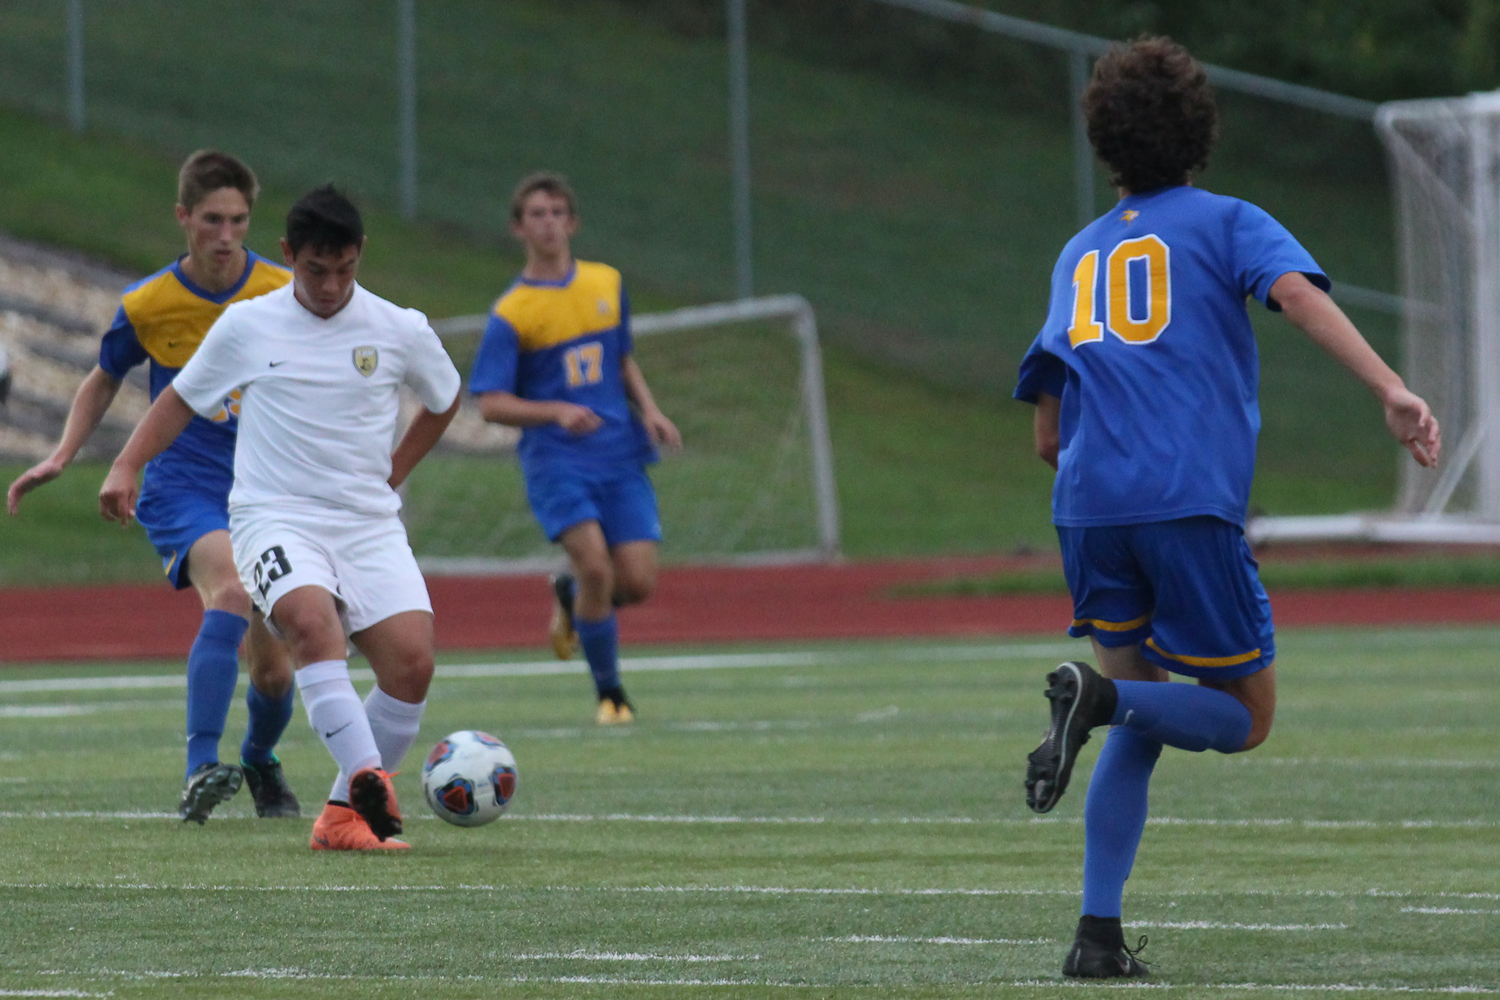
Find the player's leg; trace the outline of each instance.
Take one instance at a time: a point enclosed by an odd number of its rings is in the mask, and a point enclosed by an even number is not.
[[[588,519],[565,530],[558,539],[567,553],[575,581],[575,591],[573,623],[590,670],[599,703],[597,719],[602,725],[630,721],[634,714],[624,692],[619,673],[618,624],[614,609],[614,565],[600,522]]]
[[[380,771],[394,775],[418,734],[434,669],[433,615],[428,611],[410,610],[396,613],[351,636],[352,640],[369,661],[377,680],[364,704],[381,758]],[[388,802],[383,800],[389,788],[388,780],[356,775],[352,781],[352,800],[363,816],[372,810],[378,817],[382,812],[393,818],[391,833],[400,832],[400,814],[392,794]],[[361,795],[382,799],[368,805],[359,801]]]
[[[658,543],[653,540],[639,540],[616,545],[610,550],[615,580],[613,599],[616,607],[625,607],[644,602],[655,592],[658,566]]]
[[[203,603],[204,617],[187,658],[187,763],[179,811],[184,820],[203,824],[214,807],[236,794],[243,780],[242,771],[232,763],[220,762],[220,744],[239,674],[238,650],[248,626],[250,602],[236,572],[227,527],[214,527],[190,543],[170,571],[177,586],[192,585]],[[182,525],[194,520],[190,501],[175,506],[177,524]],[[169,519],[157,518],[151,521],[154,536],[160,538]],[[223,519],[222,509],[216,509],[213,516]]]
[[[267,818],[300,817],[300,804],[287,783],[274,749],[289,723],[294,711],[294,673],[289,652],[283,644],[269,633],[263,613],[254,608],[245,641],[249,677],[246,698],[249,719],[246,734],[241,746],[241,766],[253,797],[258,817]]]
[[[613,609],[644,602],[656,588],[658,544],[662,537],[660,521],[654,489],[643,468],[633,467],[594,486],[591,495],[599,514],[599,525],[609,550],[612,574],[611,615],[600,625],[600,660],[607,660],[607,668],[595,671],[600,698],[597,720],[603,724],[627,723],[634,720],[634,707],[626,695],[619,673],[618,628]]]

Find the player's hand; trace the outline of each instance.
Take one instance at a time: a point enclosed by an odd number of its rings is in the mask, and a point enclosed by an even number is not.
[[[650,437],[656,444],[665,446],[673,450],[680,450],[682,446],[682,435],[673,422],[669,419],[658,409],[653,409],[642,414],[642,421]]]
[[[112,465],[99,494],[100,513],[103,518],[120,522],[123,527],[128,527],[135,514],[139,491],[137,481],[139,472],[116,464]]]
[[[1424,467],[1436,467],[1441,457],[1441,434],[1437,420],[1424,400],[1403,387],[1392,391],[1384,401],[1386,421],[1391,433],[1412,455],[1415,460]]]
[[[52,456],[30,468],[10,484],[7,494],[7,505],[8,513],[13,516],[18,514],[21,498],[27,493],[59,477],[64,470],[66,464]]]
[[[559,408],[554,422],[574,436],[583,436],[591,433],[603,426],[603,419],[590,408],[570,403],[558,403]]]

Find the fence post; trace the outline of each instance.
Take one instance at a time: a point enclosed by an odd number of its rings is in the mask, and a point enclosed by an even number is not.
[[[1073,142],[1074,175],[1078,222],[1080,228],[1092,222],[1096,214],[1094,153],[1088,138],[1086,122],[1081,105],[1081,98],[1087,86],[1091,72],[1090,58],[1086,52],[1075,49],[1069,52],[1070,100]]]
[[[402,216],[408,219],[416,219],[418,206],[417,177],[417,138],[416,127],[417,101],[415,0],[398,0],[397,74],[398,78],[399,205]]]
[[[749,97],[746,13],[746,0],[726,0],[729,83],[729,110],[732,166],[732,203],[734,238],[735,293],[738,298],[750,298],[754,294],[752,226],[752,199],[750,175],[749,128],[748,101]]]
[[[70,126],[75,133],[83,133],[86,125],[84,80],[84,11],[83,0],[67,0],[67,66],[68,114]]]

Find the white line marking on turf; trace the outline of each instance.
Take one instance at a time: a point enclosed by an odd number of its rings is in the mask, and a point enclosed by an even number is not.
[[[507,960],[533,961],[554,960],[575,960],[609,962],[664,962],[709,963],[759,960],[759,955],[742,956],[734,955],[684,955],[640,953],[591,952],[579,949],[571,952],[557,952],[510,955]]]
[[[1255,924],[1231,922],[1189,921],[1174,922],[1170,921],[1134,921],[1123,923],[1126,928],[1194,930],[1199,929],[1261,931],[1296,931],[1341,930],[1348,929],[1348,925],[1340,923],[1304,924]]]
[[[866,935],[852,935],[841,937],[828,937],[809,939],[814,941],[840,943],[908,943],[950,945],[1048,945],[1057,944],[1057,940],[1045,938],[1025,939],[996,939],[945,937],[925,937]]]
[[[865,826],[898,825],[978,825],[1001,826],[1042,825],[1082,825],[1082,818],[999,818],[903,816],[893,817],[841,817],[636,814],[536,814],[514,813],[507,815],[504,822],[607,823],[743,825],[842,825]],[[1312,830],[1371,829],[1487,829],[1500,827],[1500,820],[1307,820],[1286,818],[1240,819],[1160,817],[1148,819],[1147,825],[1232,828],[1289,827]],[[63,811],[0,811],[0,819],[161,819],[180,820],[178,813],[161,811],[109,811],[71,810]],[[253,819],[249,813],[212,818],[225,820]],[[428,821],[436,817],[420,813],[415,818]]]
[[[92,978],[213,980],[231,978],[384,982],[450,982],[454,980],[505,983],[581,984],[671,986],[744,986],[801,990],[834,988],[848,984],[744,979],[641,978],[620,976],[582,976],[364,975],[316,973],[295,969],[247,969],[221,973],[166,971],[91,970],[87,972],[47,971],[41,975],[76,975]],[[1110,982],[1029,979],[984,981],[967,985],[1005,988],[1149,990],[1212,990],[1235,991],[1369,993],[1407,995],[1500,995],[1500,989],[1472,984],[1419,987],[1353,983],[1216,983]],[[77,991],[29,991],[1,995],[85,997],[113,996],[112,992],[100,994]]]
[[[640,672],[785,667],[811,667],[856,664],[874,661],[893,662],[968,662],[1046,658],[1072,655],[1082,648],[1080,644],[1061,642],[971,646],[942,646],[826,652],[755,653],[623,658],[621,664],[623,670]],[[114,690],[136,688],[186,688],[186,678],[183,674],[56,678],[0,681],[0,694],[70,691]],[[548,661],[440,664],[435,675],[438,680],[576,674],[577,664]],[[366,668],[350,670],[354,680],[373,680],[373,672]]]
[[[179,699],[167,700],[102,702],[88,703],[71,703],[47,705],[0,705],[0,718],[48,718],[90,715],[102,712],[131,711],[145,709],[180,708],[182,703]]]
[[[73,989],[53,990],[29,989],[0,989],[0,997],[42,997],[65,998],[84,998],[109,997],[114,995],[113,991],[102,993],[86,992]]]
[[[1400,913],[1414,913],[1432,915],[1500,915],[1500,910],[1492,910],[1422,907],[1402,907]]]

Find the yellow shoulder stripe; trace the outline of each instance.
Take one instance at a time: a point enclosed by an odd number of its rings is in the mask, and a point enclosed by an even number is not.
[[[520,349],[524,351],[541,350],[617,327],[621,321],[621,276],[617,270],[607,265],[577,260],[574,276],[563,286],[518,283],[495,304],[494,314],[509,323],[517,334]]]

